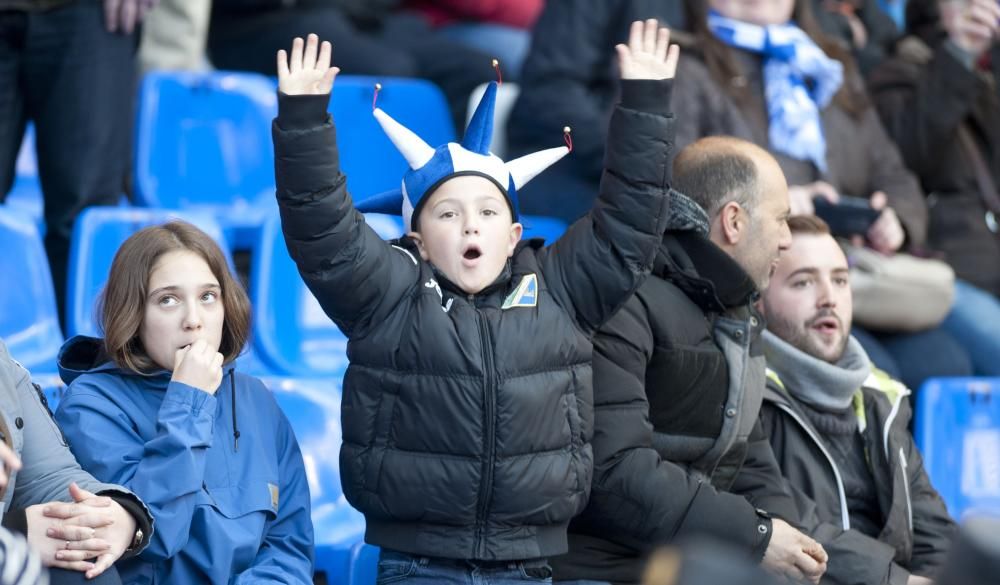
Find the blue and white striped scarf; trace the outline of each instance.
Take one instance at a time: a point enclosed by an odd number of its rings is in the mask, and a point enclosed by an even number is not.
[[[826,171],[826,145],[819,111],[828,105],[843,83],[843,66],[837,61],[830,58],[795,24],[761,26],[727,18],[713,11],[708,18],[709,28],[720,40],[730,46],[760,54],[764,57],[763,75],[769,120],[769,138],[772,148],[793,158],[812,161],[821,171]]]

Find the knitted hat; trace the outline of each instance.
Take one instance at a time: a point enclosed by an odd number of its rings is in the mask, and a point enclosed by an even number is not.
[[[496,82],[490,82],[471,120],[461,143],[450,142],[436,148],[431,147],[419,137],[378,108],[374,109],[374,115],[388,137],[406,160],[410,167],[403,177],[401,188],[371,197],[356,204],[358,211],[403,215],[406,231],[412,231],[412,217],[419,213],[422,205],[443,182],[457,176],[472,175],[484,177],[494,183],[506,197],[511,209],[514,222],[519,220],[518,189],[568,153],[569,149],[565,146],[543,150],[506,163],[489,151],[493,130],[494,109],[498,86]]]

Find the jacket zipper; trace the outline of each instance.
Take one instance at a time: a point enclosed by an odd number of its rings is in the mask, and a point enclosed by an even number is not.
[[[901,446],[899,449],[900,464],[903,474],[903,482],[909,529],[911,534],[913,533],[913,518],[908,473],[907,464],[904,450]]]
[[[486,558],[486,551],[485,524],[492,494],[493,472],[495,461],[495,403],[496,395],[494,354],[489,332],[482,314],[476,308],[483,352],[484,374],[484,425],[485,429],[484,438],[486,450],[483,466],[481,483],[479,493],[479,505],[477,513],[476,528],[477,534],[476,545],[480,557]]]
[[[812,439],[816,445],[825,456],[833,471],[838,491],[842,522],[842,526],[844,530],[850,530],[850,524],[849,513],[847,505],[846,496],[841,474],[833,459],[814,432],[802,419],[798,414],[785,404],[774,403],[781,409],[794,419],[806,432]]]

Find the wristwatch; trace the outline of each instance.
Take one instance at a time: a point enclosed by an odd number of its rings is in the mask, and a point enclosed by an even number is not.
[[[124,552],[131,552],[138,548],[138,547],[143,541],[144,534],[141,528],[136,530],[135,534],[130,544]]]

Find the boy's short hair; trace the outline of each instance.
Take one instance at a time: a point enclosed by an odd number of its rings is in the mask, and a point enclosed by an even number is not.
[[[137,335],[144,318],[149,278],[156,263],[163,254],[175,251],[189,251],[203,258],[220,284],[224,312],[223,331],[219,350],[227,364],[240,354],[248,339],[250,327],[250,302],[242,286],[231,274],[222,250],[205,232],[186,222],[175,220],[161,225],[144,228],[131,236],[121,245],[113,260],[108,281],[98,301],[97,311],[100,315],[106,353],[120,368],[140,373],[150,372],[158,367],[147,355]]]
[[[830,235],[831,233],[828,224],[822,219],[813,215],[799,215],[788,218],[788,225],[792,235]]]

